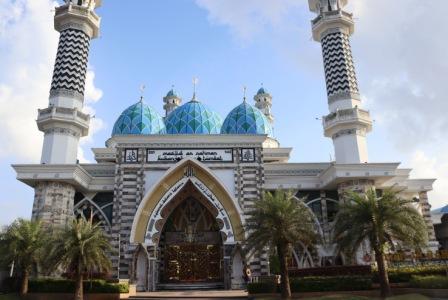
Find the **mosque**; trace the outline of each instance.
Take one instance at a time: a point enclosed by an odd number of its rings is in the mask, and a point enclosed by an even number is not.
[[[410,169],[401,169],[398,162],[376,163],[369,161],[366,137],[373,127],[369,111],[363,109],[348,37],[354,33],[353,15],[344,10],[348,0],[309,0],[310,10],[317,15],[311,22],[314,41],[321,43],[326,80],[329,112],[322,119],[324,135],[333,141],[336,161],[317,163],[289,162],[291,149],[280,144],[273,134],[274,117],[270,109],[275,103],[271,94],[263,86],[252,99],[244,99],[223,118],[194,95],[190,101],[183,101],[174,90],[170,90],[163,99],[165,111],[163,115],[141,100],[124,110],[116,121],[105,147],[92,149],[97,163],[81,164],[77,161],[78,140],[88,134],[90,118],[83,110],[85,81],[90,41],[99,36],[100,18],[95,11],[101,4],[102,0],[66,0],[64,4],[56,8],[54,22],[60,37],[49,99],[49,107],[38,110],[37,126],[44,134],[41,164],[13,165],[19,180],[35,189],[32,217],[51,224],[64,224],[73,216],[91,218],[101,223],[115,250],[111,257],[114,277],[135,282],[140,291],[185,287],[217,287],[232,289],[242,287],[242,264],[248,263],[254,276],[269,274],[269,261],[267,252],[246,254],[241,250],[245,235],[243,228],[248,214],[264,191],[287,189],[295,191],[298,201],[303,201],[315,216],[316,227],[322,237],[322,244],[311,249],[299,243],[295,245],[290,266],[297,268],[347,264],[346,258],[337,255],[331,241],[332,226],[343,192],[349,189],[361,192],[372,186],[379,190],[393,186],[403,191],[403,196],[413,199],[427,222],[431,250],[438,247],[429,213],[428,192],[432,189],[433,179],[409,179]],[[355,259],[358,264],[370,264],[369,248],[365,246],[359,250]]]

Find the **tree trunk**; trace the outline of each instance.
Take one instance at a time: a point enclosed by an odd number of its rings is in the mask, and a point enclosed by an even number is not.
[[[77,274],[76,281],[75,298],[75,300],[83,300],[83,276],[82,272],[80,272]]]
[[[20,295],[26,295],[28,292],[28,286],[29,276],[29,272],[28,270],[24,270],[22,276],[20,288]]]
[[[288,245],[284,245],[278,244],[277,246],[277,250],[279,258],[280,263],[281,283],[281,295],[283,299],[287,299],[291,298],[291,293],[287,263],[287,255]]]
[[[392,295],[386,266],[384,254],[378,249],[374,249],[375,253],[376,260],[378,267],[379,279],[380,283],[381,295],[382,298],[388,297]]]

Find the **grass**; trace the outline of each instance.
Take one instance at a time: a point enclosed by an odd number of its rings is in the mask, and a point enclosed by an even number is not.
[[[330,295],[328,296],[317,297],[309,298],[291,298],[294,299],[317,300],[376,300],[381,298],[373,298],[360,296],[348,295]],[[386,299],[388,300],[429,300],[429,298],[428,297],[416,294],[409,294],[407,295],[396,296],[388,298]],[[255,299],[260,300],[269,300],[280,299],[278,298],[258,298],[258,297]]]

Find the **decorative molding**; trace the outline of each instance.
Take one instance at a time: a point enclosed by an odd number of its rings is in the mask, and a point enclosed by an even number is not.
[[[268,176],[279,176],[283,175],[300,176],[316,176],[320,175],[323,171],[322,169],[301,169],[299,170],[265,170],[265,175]]]
[[[75,137],[80,138],[81,136],[80,132],[68,128],[54,127],[56,128],[51,128],[44,131],[45,134],[58,134],[69,135]]]
[[[345,129],[339,131],[331,137],[334,139],[338,138],[342,136],[349,135],[357,135],[365,137],[367,133],[367,130],[365,129]]]
[[[50,91],[50,98],[61,97],[66,97],[73,98],[82,102],[84,101],[84,95],[76,91],[62,88],[61,89],[53,90]]]

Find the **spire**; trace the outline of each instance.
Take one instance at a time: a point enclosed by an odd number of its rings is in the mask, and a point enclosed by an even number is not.
[[[196,97],[196,91],[197,85],[199,81],[197,77],[194,77],[192,81],[193,85],[193,96],[191,101],[196,101],[196,102],[198,101]]]
[[[144,84],[143,83],[140,87],[140,103],[142,103],[144,98],[144,92],[146,88],[146,85]]]

